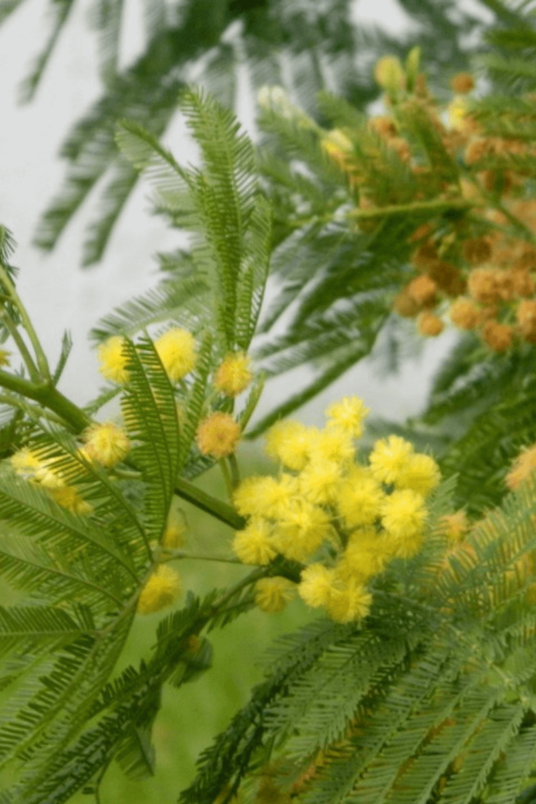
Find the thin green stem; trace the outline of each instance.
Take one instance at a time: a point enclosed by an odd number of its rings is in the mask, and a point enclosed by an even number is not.
[[[0,262],[0,280],[6,291],[19,312],[23,326],[27,333],[33,346],[41,379],[47,381],[51,381],[51,374],[46,356],[26,309],[19,296],[16,289],[3,265]]]
[[[230,471],[224,456],[218,462],[224,481],[228,496],[231,500],[233,489],[233,485]]]
[[[15,323],[5,308],[4,308],[0,314],[2,320],[14,341],[26,367],[31,377],[34,382],[39,382],[40,378],[39,372],[27,347]]]
[[[406,204],[381,206],[376,208],[366,209],[358,209],[352,210],[348,213],[350,217],[364,220],[382,218],[391,215],[402,215],[413,214],[416,212],[439,212],[444,210],[457,209],[461,210],[466,209],[470,209],[481,205],[464,199],[456,198],[451,199],[439,199],[428,201],[417,201]]]
[[[230,527],[236,530],[240,530],[244,528],[246,524],[246,520],[236,512],[234,508],[198,488],[183,478],[177,478],[175,482],[175,494],[189,502],[198,508],[210,514]]]
[[[237,488],[240,483],[240,472],[238,462],[235,454],[233,452],[228,458],[229,465],[231,473],[231,482],[233,490]]]
[[[162,563],[174,560],[183,559],[187,559],[211,561],[236,564],[243,564],[239,559],[227,556],[222,556],[210,554],[206,554],[190,553],[189,551],[164,548],[162,554],[163,558],[161,559]]]

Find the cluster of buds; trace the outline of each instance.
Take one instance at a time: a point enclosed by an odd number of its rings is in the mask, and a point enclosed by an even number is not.
[[[427,455],[416,453],[409,442],[395,435],[376,441],[367,465],[356,461],[356,440],[362,435],[362,423],[368,411],[361,400],[355,397],[347,397],[327,408],[326,428],[308,427],[298,422],[282,420],[267,433],[266,453],[280,462],[279,476],[250,476],[240,484],[233,497],[237,511],[248,519],[246,527],[234,535],[233,550],[243,563],[266,566],[278,556],[305,564],[296,590],[308,606],[324,608],[332,619],[343,623],[361,619],[368,613],[372,600],[370,584],[394,558],[411,558],[421,549],[428,511],[425,499],[440,481],[440,473],[435,461]],[[278,611],[292,594],[292,582],[277,577],[265,579],[259,589],[258,604],[266,611]]]
[[[367,131],[334,130],[325,137],[322,147],[345,174],[351,191],[357,195],[357,222],[363,231],[376,227],[381,217],[371,217],[370,211],[381,212],[382,205],[407,204],[409,209],[414,202],[457,204],[461,213],[447,221],[442,214],[417,227],[406,243],[413,271],[402,291],[394,298],[394,310],[401,316],[416,319],[418,332],[425,337],[437,337],[449,321],[461,330],[474,330],[493,352],[505,352],[516,342],[536,343],[536,237],[532,237],[536,224],[536,199],[529,197],[522,158],[536,155],[534,145],[519,136],[487,136],[481,123],[471,112],[468,96],[475,87],[475,80],[468,72],[455,75],[451,81],[453,97],[445,113],[428,91],[424,74],[416,72],[417,59],[403,67],[396,57],[386,56],[377,63],[374,76],[385,92],[386,115],[371,118]],[[379,159],[381,147],[395,153],[413,175],[415,189],[411,198],[403,197],[395,185],[390,196],[385,195],[386,182],[378,182],[378,174],[389,169]],[[436,153],[425,153],[414,137],[414,127],[430,131],[437,142]],[[516,218],[519,232],[524,229],[525,237],[512,233],[510,222]],[[471,219],[462,210],[471,208]]]

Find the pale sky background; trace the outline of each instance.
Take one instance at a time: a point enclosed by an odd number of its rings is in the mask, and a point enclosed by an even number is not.
[[[70,124],[101,94],[96,69],[96,38],[86,25],[87,5],[75,5],[67,35],[61,40],[34,101],[24,106],[17,105],[17,87],[43,42],[45,0],[33,0],[24,4],[0,29],[0,106],[3,115],[0,130],[0,221],[13,231],[18,247],[13,261],[21,270],[18,288],[53,364],[58,354],[64,329],[70,330],[75,344],[59,388],[79,405],[88,402],[101,385],[95,355],[90,349],[86,335],[95,322],[114,307],[154,286],[157,269],[151,255],[177,246],[177,234],[147,213],[149,186],[141,181],[114,234],[105,259],[98,267],[80,269],[82,233],[88,219],[87,210],[69,226],[55,252],[45,256],[30,244],[39,216],[58,189],[65,167],[56,154]],[[346,393],[363,397],[375,414],[400,419],[417,412],[422,404],[433,367],[454,341],[452,331],[427,344],[420,361],[409,361],[401,375],[381,380],[365,360],[328,390],[317,403],[304,408],[305,419],[317,420],[319,406]],[[406,16],[395,0],[359,0],[355,7],[355,22],[375,21],[396,34],[409,24]],[[137,21],[138,0],[129,0],[124,42],[124,63],[136,56],[141,41]],[[174,126],[164,140],[182,161],[189,157],[179,130]],[[459,6],[475,8],[474,0],[463,0]],[[259,407],[261,412],[271,406],[268,399]],[[270,394],[278,394],[276,384]]]

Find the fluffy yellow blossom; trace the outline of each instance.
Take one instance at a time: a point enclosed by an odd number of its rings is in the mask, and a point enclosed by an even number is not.
[[[181,584],[179,576],[173,569],[165,565],[157,567],[150,577],[142,590],[138,600],[138,612],[142,614],[147,614],[156,612],[165,607],[172,604],[179,596],[181,592]]]
[[[359,581],[354,580],[350,580],[345,584],[335,584],[331,587],[327,604],[327,610],[330,617],[337,622],[346,623],[363,619],[369,612],[372,600],[372,596]]]
[[[11,463],[16,472],[27,480],[31,480],[43,486],[48,489],[57,489],[65,486],[65,482],[58,471],[53,468],[58,459],[41,459],[30,448],[23,448],[11,456]]]
[[[57,504],[78,515],[90,515],[93,511],[93,507],[79,495],[76,489],[70,486],[64,485],[49,489],[50,494]]]
[[[125,459],[130,449],[130,443],[125,431],[113,422],[108,422],[93,425],[86,430],[83,437],[85,442],[84,454],[88,459],[108,468],[112,467]]]
[[[214,412],[200,424],[197,432],[196,441],[199,451],[203,454],[219,459],[231,454],[234,452],[241,436],[240,426],[233,418],[230,414],[222,412]]]
[[[270,457],[280,460],[287,468],[299,471],[304,468],[309,458],[312,445],[318,431],[314,428],[309,428],[299,422],[288,420],[278,422],[271,428],[266,435],[265,451]]]
[[[336,492],[340,483],[341,475],[341,465],[333,461],[325,460],[324,461],[312,460],[301,473],[299,477],[299,489],[305,498],[311,502],[324,504],[332,502],[335,498]]]
[[[332,536],[332,528],[329,516],[322,508],[313,505],[302,499],[297,501],[285,511],[283,516],[279,519],[274,537],[279,552],[291,560],[302,561],[312,555],[320,546],[324,540]]]
[[[284,511],[294,498],[298,490],[298,479],[291,475],[285,473],[278,479],[268,476],[255,476],[244,479],[233,493],[233,500],[236,510],[243,516],[258,516],[277,519]]]
[[[9,351],[2,349],[0,349],[0,367],[3,366],[9,366],[10,364],[10,355]]]
[[[155,341],[154,345],[159,357],[168,376],[171,382],[176,382],[188,374],[195,366],[197,358],[196,345],[194,337],[189,331],[179,328],[172,328],[166,332]]]
[[[101,365],[99,369],[104,378],[120,384],[126,383],[129,378],[129,374],[126,369],[127,359],[123,352],[123,348],[126,340],[120,336],[113,336],[103,343],[98,348],[97,355]]]
[[[255,604],[263,611],[269,613],[274,613],[282,611],[294,595],[295,589],[295,584],[285,578],[279,577],[265,578],[258,581],[255,586]]]
[[[227,356],[217,370],[214,381],[214,385],[217,390],[226,395],[232,397],[236,397],[248,387],[252,380],[251,361],[248,355],[242,352],[238,352]]]
[[[363,430],[363,421],[369,413],[370,409],[366,407],[364,403],[360,398],[354,396],[352,397],[345,397],[339,402],[333,403],[326,409],[327,421],[327,427],[337,427],[356,438],[361,437]]]
[[[174,508],[171,508],[168,515],[165,529],[162,538],[162,546],[172,549],[180,548],[183,544],[183,538],[187,528],[182,513]]]
[[[34,452],[28,448],[23,448],[16,452],[11,456],[10,461],[17,474],[24,475],[30,474],[33,475],[37,469],[41,467],[41,462]]]
[[[276,556],[277,550],[272,537],[272,529],[269,523],[262,519],[253,519],[248,524],[244,530],[236,531],[233,543],[233,549],[239,560],[245,564],[260,565],[266,565]]]
[[[506,483],[509,489],[513,490],[517,488],[525,479],[531,475],[536,466],[536,444],[520,452],[506,478]]]
[[[425,497],[439,484],[441,477],[440,471],[438,466],[434,459],[427,455],[423,454],[414,454],[409,457],[407,462],[399,473],[394,483],[398,489],[411,489]]]
[[[404,70],[398,57],[391,55],[387,55],[380,58],[376,63],[374,69],[374,77],[378,85],[389,92],[397,92],[404,86],[405,80]]]
[[[337,568],[337,574],[346,581],[353,578],[362,582],[382,572],[390,556],[388,546],[383,537],[372,528],[360,531],[356,531],[351,534],[345,550]]]
[[[385,439],[381,439],[375,443],[374,448],[369,457],[369,461],[372,473],[378,480],[387,483],[395,483],[400,475],[404,472],[409,459],[414,451],[412,445],[404,439],[395,435],[391,435]]]
[[[393,550],[393,554],[403,558],[410,557],[416,553],[420,547],[422,534],[427,513],[422,496],[412,490],[406,490],[394,491],[391,495],[387,496],[382,507],[382,523],[387,532]]]
[[[348,464],[354,459],[355,453],[355,449],[352,436],[349,432],[338,427],[331,427],[328,429],[317,431],[311,445],[310,454],[311,460],[320,461],[331,461],[342,464]]]
[[[301,579],[298,588],[298,594],[307,605],[313,608],[325,606],[328,602],[335,575],[335,571],[319,563],[314,563],[304,569],[301,573]]]
[[[349,527],[371,524],[379,515],[385,494],[379,481],[367,470],[356,467],[339,487],[336,497],[336,505],[339,515],[343,517],[345,524]]]

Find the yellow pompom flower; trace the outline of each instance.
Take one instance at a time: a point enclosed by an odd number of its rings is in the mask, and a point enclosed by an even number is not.
[[[10,355],[9,351],[2,349],[0,349],[0,367],[5,366],[9,366],[10,364]]]
[[[148,614],[156,612],[167,606],[171,605],[179,596],[181,592],[181,584],[179,576],[173,569],[165,565],[160,565],[150,577],[142,590],[138,600],[138,612],[142,614]]]
[[[347,584],[341,585],[336,583],[331,587],[327,604],[327,610],[330,617],[337,622],[342,623],[347,623],[360,620],[367,616],[369,612],[372,600],[372,596],[361,583],[355,580],[350,580]]]
[[[283,474],[279,479],[269,476],[257,476],[245,478],[233,493],[233,500],[236,510],[243,516],[258,516],[276,519],[281,515],[294,498],[298,490],[298,479],[288,474]]]
[[[363,401],[355,396],[350,397],[345,397],[339,402],[333,403],[326,409],[327,421],[327,428],[336,427],[348,433],[355,438],[359,438],[363,432],[363,421],[369,413],[370,409],[366,407]]]
[[[413,454],[414,450],[412,445],[404,439],[395,435],[391,435],[385,439],[381,439],[375,443],[374,448],[370,454],[369,459],[370,467],[373,474],[378,480],[389,484],[396,483],[399,477],[405,470],[406,465]]]
[[[324,540],[332,536],[332,528],[330,518],[323,509],[304,500],[298,500],[287,509],[279,520],[274,535],[274,540],[280,553],[291,560],[302,561],[309,557],[318,549]]]
[[[421,546],[422,534],[426,518],[427,512],[422,496],[409,489],[407,490],[394,491],[391,495],[387,496],[382,507],[382,523],[387,533],[393,549],[393,554],[402,557],[409,557],[415,554]]]
[[[186,376],[195,366],[197,358],[196,345],[193,335],[188,331],[184,329],[175,327],[167,331],[154,342],[155,349],[171,382],[176,382]]]
[[[269,523],[262,519],[253,519],[248,524],[245,529],[236,532],[233,542],[233,551],[242,563],[252,565],[265,565],[275,558],[277,551],[276,547],[272,538],[272,529]]]
[[[113,422],[92,425],[85,431],[84,436],[85,445],[83,455],[90,460],[109,468],[114,466],[125,459],[130,449],[130,443],[125,431]]]
[[[64,485],[49,489],[50,494],[56,503],[65,508],[73,513],[80,515],[90,515],[93,511],[93,507],[79,495],[76,489],[70,486]]]
[[[265,439],[265,451],[270,457],[280,460],[287,468],[299,471],[304,468],[309,458],[312,445],[318,431],[314,428],[309,428],[297,421],[285,420],[276,423],[268,432]]]
[[[368,529],[361,531],[356,531],[351,534],[348,543],[337,568],[338,575],[346,581],[352,578],[362,582],[382,572],[390,556],[390,552],[382,536],[373,529]]]
[[[380,510],[386,495],[379,481],[366,469],[357,468],[357,471],[352,471],[349,476],[339,487],[336,497],[336,505],[339,515],[343,517],[345,524],[349,527],[371,524],[380,514]]]
[[[255,586],[255,603],[261,610],[267,613],[276,613],[282,611],[293,597],[295,592],[295,584],[285,578],[279,577],[265,578],[258,581]]]
[[[304,569],[301,573],[301,578],[298,588],[298,594],[307,605],[313,608],[325,606],[328,602],[335,575],[335,571],[319,563],[314,563]]]
[[[36,470],[41,467],[41,462],[34,452],[28,448],[25,447],[17,451],[11,456],[10,461],[16,473],[25,477],[34,475]]]
[[[355,458],[355,449],[352,436],[349,432],[337,427],[332,427],[319,431],[317,431],[310,450],[310,454],[311,460],[320,461],[332,461],[344,465],[349,464]]]
[[[230,397],[236,397],[246,389],[250,384],[252,379],[251,360],[249,356],[241,351],[227,356],[219,367],[214,378],[214,385],[217,390]]]
[[[434,459],[427,455],[423,454],[413,454],[399,473],[395,481],[396,489],[411,489],[425,497],[438,485],[441,479],[440,469]]]
[[[99,369],[104,378],[119,384],[123,384],[127,382],[129,378],[129,373],[126,369],[127,359],[123,352],[125,340],[122,336],[113,336],[99,346],[97,351],[97,355],[101,365]]]
[[[241,436],[240,426],[233,418],[230,414],[222,412],[215,412],[208,417],[199,425],[196,438],[197,445],[201,453],[219,459],[231,454],[235,451]]]
[[[341,468],[339,464],[333,461],[325,460],[323,461],[312,461],[304,468],[299,477],[299,490],[307,500],[313,503],[327,504],[334,500],[341,478]]]

